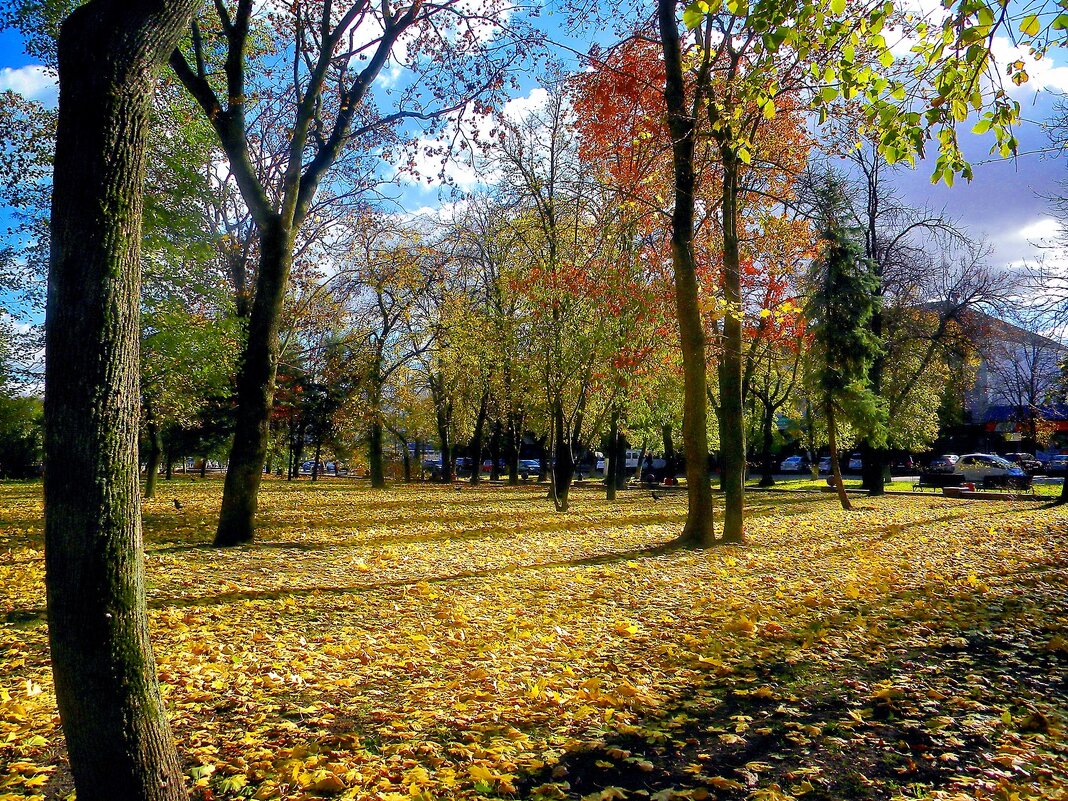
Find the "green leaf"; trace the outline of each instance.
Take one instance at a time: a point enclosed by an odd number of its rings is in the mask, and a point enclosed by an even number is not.
[[[836,15],[840,15],[844,13],[846,6],[845,0],[831,0],[831,8],[832,12]]]
[[[885,68],[889,68],[894,63],[894,57],[892,53],[888,50],[884,50],[879,57],[880,64]]]
[[[973,134],[980,135],[987,133],[991,127],[991,121],[988,119],[981,119],[973,126],[972,131]]]
[[[1020,24],[1020,30],[1024,35],[1032,37],[1037,36],[1040,31],[1041,26],[1037,15],[1032,14],[1025,17]]]
[[[683,13],[683,21],[688,30],[692,30],[699,26],[703,20],[705,15],[698,7],[705,4],[701,2],[694,2],[687,6]]]

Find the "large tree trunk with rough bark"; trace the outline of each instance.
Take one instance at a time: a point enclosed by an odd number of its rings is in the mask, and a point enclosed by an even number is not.
[[[658,19],[667,75],[664,93],[672,142],[675,194],[672,218],[671,251],[675,285],[675,296],[684,374],[683,433],[689,513],[679,542],[704,548],[715,543],[711,486],[708,478],[707,385],[705,337],[701,316],[693,248],[696,179],[694,168],[695,138],[695,121],[687,106],[681,47],[675,15],[677,4],[672,0],[658,0]]]
[[[224,547],[248,543],[253,540],[258,491],[262,477],[268,443],[270,410],[273,400],[278,357],[278,329],[292,257],[292,234],[276,217],[272,225],[260,234],[260,258],[256,293],[249,320],[247,337],[237,380],[236,425],[224,486],[221,510],[214,545]]]
[[[724,494],[724,512],[722,542],[741,543],[744,539],[744,518],[746,455],[743,403],[743,343],[741,311],[741,277],[737,223],[738,218],[739,166],[738,156],[728,149],[723,149],[722,236],[723,265],[721,282],[724,298],[728,311],[723,320],[722,343],[719,365],[719,421],[721,460],[721,484]]]
[[[75,10],[62,26],[58,44],[60,97],[53,184],[51,257],[46,318],[45,469],[45,558],[50,647],[57,702],[78,799],[82,801],[185,801],[188,797],[158,686],[146,615],[137,446],[139,365],[138,354],[142,192],[149,116],[155,80],[197,4],[196,0],[95,0]]]

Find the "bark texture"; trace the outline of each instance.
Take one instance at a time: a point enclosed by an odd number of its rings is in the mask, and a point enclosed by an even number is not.
[[[728,311],[724,318],[719,366],[719,423],[721,450],[721,486],[724,492],[724,513],[722,541],[729,543],[742,543],[744,538],[744,520],[746,453],[743,402],[743,344],[739,242],[738,229],[739,161],[737,155],[728,148],[721,146],[723,166],[722,209],[723,229],[723,253],[722,288]]]
[[[279,348],[278,333],[281,313],[292,257],[292,232],[277,220],[262,234],[256,296],[252,306],[247,338],[238,375],[235,429],[224,486],[220,517],[213,545],[223,547],[240,545],[253,541],[258,493],[266,457],[269,431],[269,416],[274,394]]]
[[[693,246],[696,177],[694,172],[695,122],[693,114],[687,107],[681,48],[673,0],[658,0],[658,17],[666,71],[665,98],[671,135],[675,188],[675,198],[672,220],[671,249],[677,313],[684,374],[683,433],[689,513],[680,540],[687,544],[704,547],[715,543],[712,513],[712,491],[708,476],[707,385],[705,337],[701,318]]]
[[[51,657],[58,705],[78,798],[82,801],[177,801],[188,798],[157,682],[145,607],[137,451],[139,361],[138,356],[142,193],[149,111],[157,76],[198,3],[194,0],[93,0],[72,13],[63,24],[59,41],[60,101],[53,188],[51,255],[46,319],[45,470],[46,579]]]

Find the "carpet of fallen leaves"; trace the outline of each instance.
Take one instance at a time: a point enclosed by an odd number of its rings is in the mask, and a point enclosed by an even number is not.
[[[572,513],[555,515],[539,488],[403,486],[380,492],[342,481],[264,484],[258,544],[228,551],[209,548],[221,482],[164,481],[161,498],[145,503],[148,597],[160,677],[194,798],[310,799],[324,797],[410,801],[453,798],[722,799],[1068,799],[1068,511],[1029,503],[963,502],[938,497],[859,499],[849,515],[824,496],[753,494],[747,547],[656,552],[681,529],[686,498],[631,491],[609,504],[592,489],[576,491]],[[0,800],[68,797],[71,791],[49,672],[44,611],[40,486],[35,484],[0,484]]]

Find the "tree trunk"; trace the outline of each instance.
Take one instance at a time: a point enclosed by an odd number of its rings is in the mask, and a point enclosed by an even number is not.
[[[501,453],[500,444],[502,428],[499,418],[494,421],[493,432],[490,442],[490,457],[492,461],[490,476],[490,481],[498,481],[500,478],[500,467]]]
[[[383,424],[377,417],[371,422],[368,433],[368,458],[371,486],[376,489],[384,489],[386,485],[384,470],[383,445]]]
[[[477,485],[481,478],[482,454],[485,422],[487,414],[489,396],[485,391],[481,399],[473,435],[469,447],[469,453],[472,463],[470,481],[471,485]]]
[[[60,95],[53,182],[50,265],[46,323],[45,472],[45,560],[50,649],[56,696],[77,797],[82,800],[185,801],[188,797],[158,685],[146,614],[137,440],[139,416],[139,363],[138,356],[142,193],[148,125],[155,80],[198,4],[193,0],[94,0],[76,9],[62,25],[58,44]]]
[[[574,462],[569,438],[567,436],[562,405],[559,400],[554,403],[553,416],[554,433],[552,450],[554,463],[551,468],[552,476],[550,495],[557,510],[565,513],[569,507],[569,492],[574,473]]]
[[[319,476],[319,472],[322,447],[322,438],[317,438],[315,443],[311,481],[316,482]]]
[[[538,483],[541,483],[549,479],[549,471],[552,456],[547,449],[548,441],[548,436],[542,436],[539,441],[540,454],[539,459],[539,472]]]
[[[296,418],[291,416],[288,425],[288,434],[287,438],[288,450],[286,474],[287,481],[292,481],[294,474],[294,469],[295,457],[294,453],[295,445],[295,436]]]
[[[164,480],[171,481],[173,476],[173,457],[170,448],[165,448],[163,455],[164,455]]]
[[[620,415],[618,403],[613,402],[610,423],[608,451],[606,455],[606,500],[615,501],[618,487],[618,449],[617,444],[619,436],[619,419]]]
[[[672,217],[671,251],[675,285],[675,296],[684,374],[683,438],[686,463],[688,506],[687,519],[679,541],[687,545],[705,547],[715,543],[712,506],[712,490],[708,478],[707,399],[706,351],[693,249],[696,175],[694,170],[695,122],[686,102],[686,90],[681,48],[675,15],[677,4],[672,0],[658,0],[658,18],[666,68],[665,99],[672,142],[675,196]]]
[[[248,334],[238,375],[235,434],[229,457],[219,521],[213,545],[224,547],[238,545],[253,541],[257,498],[268,444],[270,410],[273,399],[278,356],[278,328],[292,257],[292,234],[275,215],[270,226],[260,232],[260,257],[256,292],[248,324]]]
[[[737,227],[738,213],[738,176],[739,164],[736,154],[724,148],[722,204],[723,234],[722,248],[723,252],[722,287],[727,310],[723,320],[723,335],[719,366],[719,423],[721,450],[721,486],[724,492],[723,542],[740,543],[744,541],[744,517],[746,454],[743,403],[743,341],[741,311],[741,276]]]
[[[162,445],[160,433],[158,427],[153,420],[149,419],[146,424],[148,443],[148,447],[144,496],[146,499],[155,497],[157,483],[162,453]]]
[[[519,415],[514,411],[510,410],[508,414],[507,431],[507,448],[506,455],[508,467],[508,484],[516,487],[519,483],[519,471],[518,464],[521,452],[523,437],[522,426]],[[506,386],[510,386],[509,377],[510,373],[505,372]]]
[[[403,479],[405,484],[412,483],[411,456],[408,446],[408,442],[402,438],[397,438],[401,441],[402,449]]]
[[[834,416],[833,403],[827,403],[827,412],[828,439],[831,461],[831,467],[837,494],[843,510],[851,511],[852,507],[845,489],[840,468],[839,457],[836,436],[836,427]]]
[[[774,463],[772,451],[774,418],[774,409],[767,403],[762,418],[762,436],[763,440],[762,455],[762,476],[758,486],[765,487],[774,485],[775,481],[773,477]]]
[[[862,460],[862,487],[868,490],[873,497],[885,494],[885,477],[890,461],[888,448],[876,448],[865,442],[861,445]],[[877,392],[873,386],[873,392]]]
[[[436,403],[436,424],[438,429],[441,457],[441,468],[440,482],[445,483],[451,483],[453,479],[453,461],[451,443],[451,411],[446,401]]]

